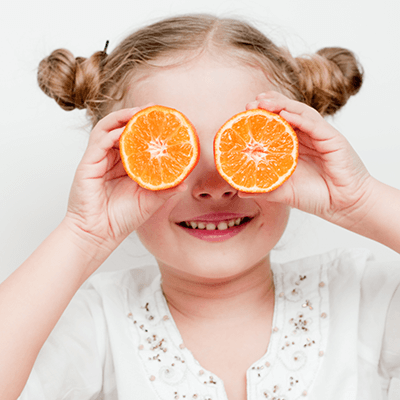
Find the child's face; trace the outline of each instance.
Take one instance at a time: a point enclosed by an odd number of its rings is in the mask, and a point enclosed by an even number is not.
[[[186,115],[196,129],[200,142],[201,157],[198,164],[186,180],[188,189],[172,198],[151,217],[137,232],[141,241],[156,258],[161,268],[170,267],[181,273],[207,278],[224,278],[241,273],[261,262],[269,262],[268,254],[278,241],[285,229],[289,215],[289,209],[282,204],[265,202],[260,198],[242,199],[237,196],[237,191],[221,178],[216,169],[213,156],[213,140],[216,133],[225,121],[237,113],[244,111],[247,103],[254,100],[257,95],[274,87],[261,71],[253,67],[228,61],[225,65],[220,61],[213,60],[211,56],[205,55],[184,65],[151,72],[143,78],[133,83],[125,102],[125,106],[141,106],[151,103],[172,107]],[[217,225],[221,222],[227,222],[240,217],[249,217],[251,221],[234,229],[209,231],[205,230],[191,230],[178,224],[187,221],[202,222]]]

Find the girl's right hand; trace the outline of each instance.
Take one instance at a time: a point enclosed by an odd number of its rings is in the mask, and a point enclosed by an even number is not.
[[[127,175],[121,162],[119,150],[119,139],[124,127],[132,116],[142,108],[120,110],[109,114],[96,125],[90,135],[88,146],[77,169],[71,190],[66,218],[68,225],[78,232],[84,239],[102,247],[106,246],[111,251],[117,247],[128,235],[142,224],[161,206],[171,197],[187,188],[184,183],[175,188],[161,191],[150,191],[142,188]]]

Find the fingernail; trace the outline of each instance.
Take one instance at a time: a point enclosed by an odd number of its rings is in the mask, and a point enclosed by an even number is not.
[[[252,103],[248,103],[246,106],[247,111],[248,110],[257,108],[258,104],[258,102],[250,102]]]
[[[239,191],[237,195],[238,195],[239,198],[248,198],[255,197],[258,195],[253,193],[241,192]]]
[[[185,182],[180,183],[176,188],[175,188],[177,192],[182,192],[186,191],[188,186],[187,185]]]

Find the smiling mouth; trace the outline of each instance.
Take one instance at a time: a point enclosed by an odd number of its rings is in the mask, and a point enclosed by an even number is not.
[[[254,217],[244,217],[242,218],[237,218],[224,221],[221,221],[217,223],[204,221],[183,221],[177,224],[184,228],[192,230],[223,231],[227,230],[246,224],[251,221]]]

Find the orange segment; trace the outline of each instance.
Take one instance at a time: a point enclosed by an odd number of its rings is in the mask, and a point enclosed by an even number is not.
[[[262,109],[254,109],[237,114],[225,123],[216,134],[214,141],[214,154],[216,167],[221,176],[233,187],[243,192],[256,193],[269,192],[280,186],[289,178],[296,168],[298,159],[298,139],[290,124],[278,115]]]
[[[120,138],[120,152],[122,163],[129,177],[146,189],[155,190],[162,190],[176,186],[186,178],[198,162],[200,154],[198,138],[194,128],[186,117],[175,109],[157,105],[141,110],[133,116],[126,126]]]

